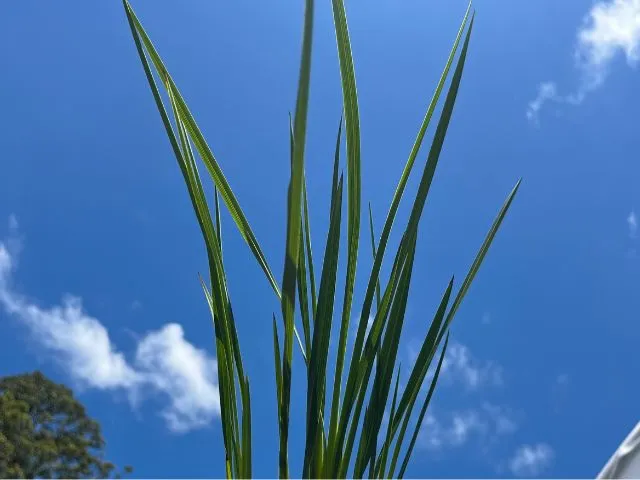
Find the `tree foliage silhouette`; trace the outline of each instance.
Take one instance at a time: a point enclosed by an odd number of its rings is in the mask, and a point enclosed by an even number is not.
[[[105,444],[98,422],[88,416],[83,405],[75,399],[71,390],[46,378],[40,371],[0,378],[0,478],[105,478],[114,475],[114,465],[102,458]],[[125,472],[131,472],[131,467],[125,467]]]

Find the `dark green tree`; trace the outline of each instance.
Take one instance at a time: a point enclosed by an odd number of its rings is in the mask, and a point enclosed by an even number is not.
[[[71,390],[65,386],[51,381],[40,372],[36,372],[0,378],[0,478],[106,478],[114,475],[114,465],[103,459],[104,442],[99,424],[88,416],[83,405],[75,399]],[[130,467],[125,467],[126,473],[130,472]]]

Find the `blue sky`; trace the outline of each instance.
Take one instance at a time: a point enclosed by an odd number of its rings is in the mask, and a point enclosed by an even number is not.
[[[400,358],[408,365],[451,274],[462,278],[503,199],[520,175],[524,178],[520,192],[452,328],[453,348],[408,474],[412,476],[594,476],[638,419],[635,356],[640,339],[638,283],[640,279],[636,209],[640,205],[637,122],[633,119],[640,106],[635,65],[640,52],[639,0],[514,2],[487,0],[480,2],[461,91],[423,220]],[[202,241],[182,181],[148,89],[120,3],[75,1],[52,4],[3,3],[0,27],[2,161],[0,169],[0,331],[0,376],[37,369],[71,386],[102,425],[111,461],[135,466],[136,477],[224,476],[214,363],[213,330],[196,274],[207,270]],[[288,167],[288,111],[294,106],[303,2],[132,2],[135,8],[185,96],[227,176],[272,266],[282,265]],[[466,5],[462,2],[376,1],[347,3],[360,100],[363,164],[363,200],[372,202],[376,226],[380,225]],[[279,308],[267,282],[227,215],[223,217],[225,256],[241,344],[252,383],[255,473],[271,477],[277,473],[277,432],[270,314]],[[333,146],[342,104],[330,2],[317,2],[307,162],[314,248],[319,259],[326,226]],[[299,464],[303,403],[294,399],[291,456]],[[360,255],[354,312],[358,309],[371,260]],[[294,391],[303,392],[305,384],[299,361],[294,372]],[[406,202],[398,213],[403,221],[409,215]]]

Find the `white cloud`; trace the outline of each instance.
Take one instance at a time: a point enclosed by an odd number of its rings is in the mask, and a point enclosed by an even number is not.
[[[80,298],[68,295],[64,297],[61,304],[44,309],[11,288],[11,276],[17,265],[16,253],[18,244],[16,240],[17,221],[14,216],[10,223],[13,236],[7,243],[0,242],[0,305],[7,312],[29,328],[32,335],[81,386],[103,390],[122,389],[133,399],[141,395],[163,394],[168,400],[168,406],[161,412],[171,430],[181,432],[206,425],[220,412],[215,360],[204,351],[196,348],[186,340],[181,325],[169,323],[159,330],[147,333],[138,343],[134,364],[129,363],[124,355],[112,342],[105,326],[98,320],[85,312]]]
[[[470,410],[469,411],[457,412],[452,413],[444,420],[435,416],[432,412],[427,414],[421,428],[420,437],[420,441],[422,446],[428,449],[437,450],[447,447],[459,447],[465,444],[473,434],[485,432],[488,426],[479,417],[477,412]]]
[[[107,330],[99,321],[83,312],[81,300],[75,297],[68,296],[63,299],[62,305],[44,309],[29,303],[15,294],[2,290],[0,296],[5,309],[28,326],[33,334],[44,347],[59,355],[60,360],[75,378],[88,386],[102,389],[121,388],[130,388],[140,380],[139,375],[127,363],[123,354],[117,351],[111,343]]]
[[[146,379],[170,398],[170,405],[162,412],[170,428],[176,431],[183,431],[208,424],[212,417],[217,416],[220,412],[219,395],[216,376],[218,364],[202,350],[196,348],[185,339],[182,327],[177,324],[168,324],[158,331],[149,333],[139,343],[136,354],[136,364],[145,374]]]
[[[452,445],[456,446],[465,444],[472,432],[483,431],[486,429],[486,425],[479,417],[476,412],[470,411],[469,412],[459,413],[454,413],[451,420],[451,424],[448,432],[449,439]]]
[[[529,102],[526,113],[527,119],[535,123],[538,123],[538,114],[543,105],[550,100],[557,100],[558,98],[556,85],[552,82],[543,82],[538,87],[538,93],[535,99]]]
[[[445,382],[457,382],[462,383],[468,390],[475,390],[484,386],[497,386],[502,385],[503,381],[502,376],[502,368],[498,365],[489,361],[479,361],[472,355],[468,347],[459,343],[453,343],[447,350],[441,371],[441,379]]]
[[[619,52],[624,54],[629,65],[636,66],[638,59],[638,49],[640,45],[640,0],[613,0],[608,2],[604,1],[595,3],[587,15],[577,35],[578,40],[575,55],[578,66],[583,69],[583,90],[591,90],[601,85],[606,78],[612,60]]]
[[[468,406],[459,409],[441,408],[437,402],[435,407],[430,406],[420,430],[420,447],[432,450],[442,450],[461,447],[473,440],[477,441],[485,448],[507,435],[513,434],[519,427],[512,409],[504,405],[497,405],[472,396],[467,396]],[[480,394],[485,392],[485,387],[503,386],[502,368],[496,363],[477,359],[466,345],[453,342],[448,348],[438,381],[439,386],[460,387],[469,393]],[[414,365],[420,348],[416,339],[408,344],[407,353],[409,369]],[[436,367],[437,359],[434,359],[425,379],[424,390],[430,385]]]
[[[491,423],[493,432],[497,435],[506,435],[514,433],[518,429],[518,425],[516,421],[513,413],[510,408],[485,402],[482,406],[482,410],[486,415]]]
[[[554,457],[554,451],[550,446],[544,443],[539,443],[534,445],[523,445],[518,448],[509,462],[509,469],[515,476],[522,477],[532,477],[540,475],[543,471],[551,465]]]
[[[448,347],[439,376],[438,383],[451,386],[461,386],[470,391],[480,390],[482,387],[499,386],[503,385],[503,370],[501,366],[491,361],[482,361],[476,358],[465,344],[453,343]],[[410,372],[417,359],[421,346],[416,339],[412,339],[407,347],[407,367]],[[424,382],[423,388],[428,388],[435,372],[439,356],[437,353],[432,360]]]
[[[629,67],[635,67],[640,57],[640,0],[611,0],[596,2],[585,17],[577,33],[574,57],[580,75],[579,86],[572,94],[560,96],[553,81],[540,84],[538,96],[527,107],[527,119],[537,123],[538,114],[544,104],[549,100],[568,104],[579,105],[589,93],[600,87],[605,81],[610,71],[612,61],[619,53],[623,54]]]
[[[628,216],[626,220],[627,220],[629,235],[632,238],[636,238],[637,235],[638,225],[637,217],[634,211],[631,211]]]
[[[486,403],[480,408],[473,408],[436,415],[432,411],[426,414],[419,436],[421,447],[432,450],[439,450],[447,447],[452,448],[465,446],[473,437],[486,443],[500,436],[512,434],[518,428],[511,412],[505,407]]]

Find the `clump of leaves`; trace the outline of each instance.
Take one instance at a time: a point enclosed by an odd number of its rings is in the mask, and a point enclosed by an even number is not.
[[[87,415],[83,406],[75,399],[71,390],[63,385],[54,383],[39,372],[0,378],[0,478],[106,478],[114,474],[114,465],[103,458],[105,444],[99,424]],[[131,467],[124,467],[125,473],[131,473]]]
[[[243,366],[222,255],[219,200],[220,196],[280,302],[284,333],[280,337],[275,313],[272,318],[279,428],[279,477],[289,477],[288,446],[290,415],[292,360],[295,337],[305,362],[307,379],[306,410],[306,437],[302,476],[330,478],[363,477],[368,469],[370,477],[403,477],[426,411],[433,394],[447,346],[449,326],[471,284],[520,185],[518,181],[501,208],[457,293],[453,296],[453,277],[446,288],[404,389],[399,392],[399,373],[394,375],[415,256],[419,223],[436,169],[461,80],[474,20],[469,5],[401,176],[377,243],[369,208],[369,222],[373,262],[359,318],[352,319],[352,308],[361,226],[361,166],[359,116],[356,80],[343,0],[331,0],[342,83],[344,117],[337,134],[329,214],[329,223],[318,287],[313,260],[304,165],[314,19],[314,0],[306,0],[301,58],[295,112],[290,127],[291,172],[287,196],[287,227],[282,284],[278,284],[240,205],[186,103],[128,1],[123,0],[136,48],[186,185],[205,242],[209,263],[209,284],[201,281],[214,321],[227,477],[251,477],[251,415],[249,381]],[[402,239],[395,252],[391,272],[383,289],[380,277],[381,266],[386,257],[389,238],[405,188],[457,53],[459,53]],[[343,208],[344,175],[340,170],[340,151],[343,129],[346,140],[346,191],[347,265],[334,377],[326,373],[337,280]],[[205,196],[196,161],[197,153],[215,184],[214,215]],[[440,346],[441,352],[427,393],[415,418],[418,398],[429,368]],[[351,320],[357,321],[357,332],[350,358],[347,358],[347,336]],[[165,107],[156,78],[166,93],[170,111]],[[391,398],[390,415],[385,428],[382,419]],[[296,302],[299,308],[300,337],[295,319]],[[370,314],[374,319],[370,329],[366,327]]]

